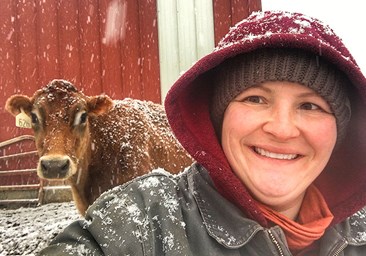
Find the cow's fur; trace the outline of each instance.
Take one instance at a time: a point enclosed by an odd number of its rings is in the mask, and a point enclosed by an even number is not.
[[[32,119],[32,127],[35,135],[36,145],[40,158],[37,169],[38,176],[45,179],[62,179],[70,182],[75,203],[81,214],[85,214],[87,207],[103,192],[119,184],[125,183],[133,178],[157,168],[162,168],[175,174],[192,163],[192,159],[188,156],[171,132],[162,106],[151,102],[129,99],[113,101],[106,95],[90,97],[77,90],[70,82],[63,80],[53,80],[45,87],[35,92],[32,98],[22,95],[13,95],[6,101],[6,110],[16,116],[22,109]]]

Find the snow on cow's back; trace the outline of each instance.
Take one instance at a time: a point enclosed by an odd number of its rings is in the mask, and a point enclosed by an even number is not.
[[[143,114],[144,114],[146,118],[152,122],[152,123],[157,124],[165,123],[166,121],[166,117],[164,109],[162,105],[148,101],[139,100],[137,99],[126,98],[122,100],[115,100],[115,108],[127,107],[128,108],[130,107],[139,111]]]
[[[109,166],[117,169],[121,166],[125,169],[134,170],[134,176],[139,169],[150,170],[160,167],[164,168],[174,173],[181,171],[184,167],[188,166],[192,163],[192,159],[177,140],[169,126],[163,106],[149,101],[148,101],[127,98],[123,100],[115,100],[113,108],[108,112],[95,118],[91,118],[91,132],[96,151],[100,152],[102,160]],[[119,166],[114,166],[115,163],[120,163]]]
[[[150,136],[151,134],[151,128],[155,126],[165,128],[167,123],[163,108],[157,104],[150,102],[127,98],[122,100],[114,100],[114,106],[110,111],[102,115],[95,117],[91,117],[91,123],[92,129],[96,131],[101,137],[108,138],[111,143],[120,141],[129,137],[133,134],[139,135]]]
[[[130,118],[129,122],[134,122],[137,120],[141,120],[136,125],[142,124],[142,121],[146,129],[152,129],[154,135],[155,134],[161,136],[161,138],[168,139],[174,137],[167,120],[164,108],[161,104],[159,104],[149,101],[127,98],[121,100],[115,100],[114,103],[115,103],[114,108],[111,112],[117,111],[122,118],[126,118],[126,113]]]

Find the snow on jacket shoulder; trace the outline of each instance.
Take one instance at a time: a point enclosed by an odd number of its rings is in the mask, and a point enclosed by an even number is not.
[[[207,172],[200,165],[196,164],[182,174],[174,176],[164,172],[155,172],[113,189],[105,193],[90,207],[84,220],[75,222],[64,230],[40,255],[180,255],[211,255],[291,255],[288,249],[283,232],[278,226],[266,229],[254,221],[244,217],[242,212],[217,192]],[[366,255],[366,210],[361,210],[345,221],[328,229],[321,241],[321,250],[318,255],[336,255],[342,251],[346,255]]]

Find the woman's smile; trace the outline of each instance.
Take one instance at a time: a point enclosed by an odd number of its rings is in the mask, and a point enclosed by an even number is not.
[[[300,156],[297,154],[281,153],[271,152],[266,150],[262,148],[257,147],[253,147],[254,152],[261,156],[262,156],[273,159],[286,160],[293,160],[298,158]]]

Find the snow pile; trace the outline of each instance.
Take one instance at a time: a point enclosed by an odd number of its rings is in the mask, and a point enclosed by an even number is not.
[[[68,225],[73,221],[81,218],[73,202],[67,202],[65,203],[56,203],[48,204],[33,208],[5,209],[0,209],[0,256],[15,255],[24,255],[31,256],[36,255],[42,249],[58,234]]]

